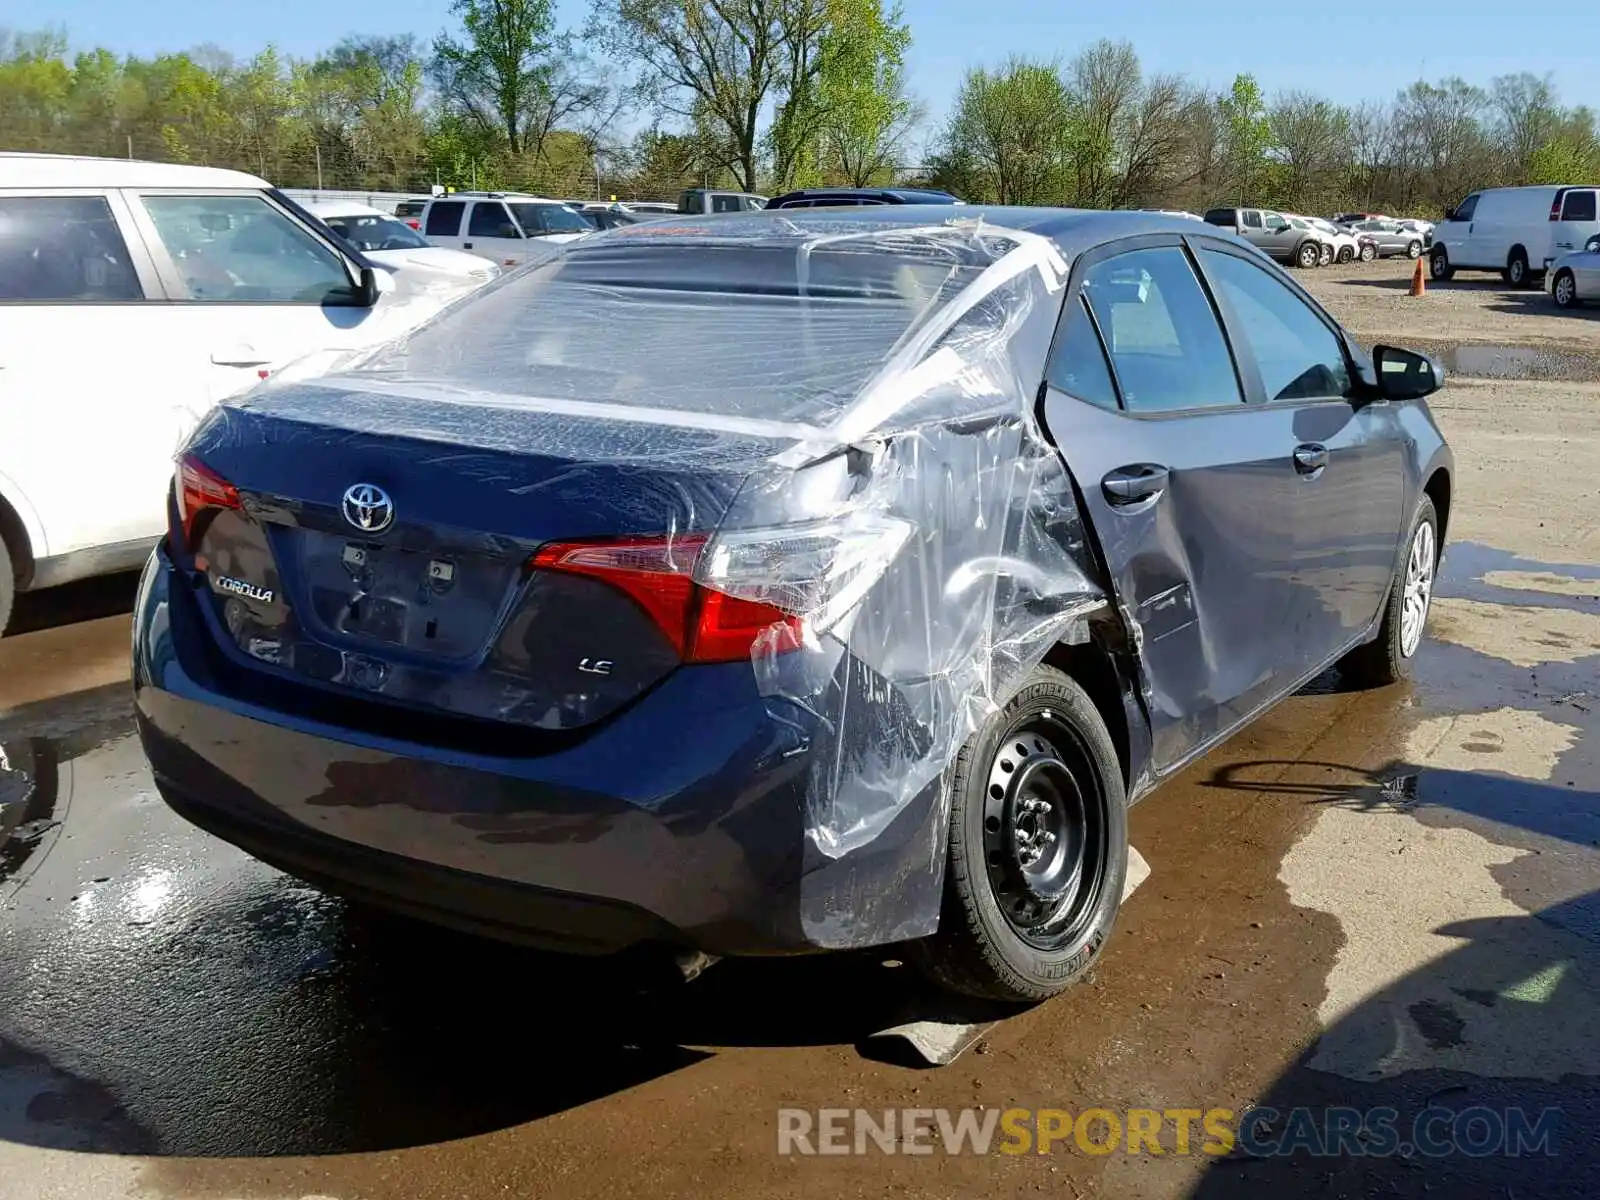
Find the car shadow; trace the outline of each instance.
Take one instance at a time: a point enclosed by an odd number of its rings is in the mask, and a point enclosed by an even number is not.
[[[132,613],[140,572],[135,570],[90,579],[20,595],[16,599],[11,620],[5,631],[7,637]]]
[[[1590,1197],[1600,1172],[1600,1142],[1592,1136],[1600,1102],[1600,891],[1577,890],[1574,896],[1526,913],[1446,921],[1425,932],[1455,946],[1372,993],[1339,1017],[1237,1116],[1238,1144],[1209,1162],[1191,1194],[1192,1200],[1240,1200],[1244,1198],[1382,1196]],[[1333,762],[1256,762],[1232,764],[1210,776],[1207,787],[1291,794],[1358,813],[1411,812],[1433,828],[1496,822],[1510,843],[1536,834],[1546,854],[1596,855],[1600,840],[1600,793],[1497,775],[1439,770],[1396,761],[1369,772]],[[1384,937],[1406,938],[1411,932],[1399,921]],[[1305,783],[1286,783],[1280,776],[1291,768]]]
[[[1566,309],[1558,308],[1547,290],[1540,289],[1536,291],[1508,292],[1487,307],[1492,311],[1517,314],[1533,313],[1546,316],[1568,318],[1578,321],[1600,321],[1600,306],[1591,303],[1581,307]]]
[[[1454,279],[1446,281],[1437,281],[1428,276],[1426,280],[1426,290],[1453,291],[1471,291],[1480,292],[1485,290],[1504,289],[1506,285],[1500,279],[1486,276],[1481,279]],[[1408,291],[1412,285],[1412,275],[1408,272],[1405,276],[1391,277],[1354,276],[1336,281],[1336,286],[1364,287],[1395,291]],[[1394,264],[1395,259],[1380,260],[1386,264]]]

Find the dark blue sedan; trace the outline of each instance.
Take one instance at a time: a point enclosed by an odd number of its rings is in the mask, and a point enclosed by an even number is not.
[[[135,681],[140,731],[161,793],[177,812],[266,861],[340,894],[441,923],[580,953],[659,947],[683,955],[757,955],[904,943],[937,981],[965,993],[1022,1002],[1047,997],[1082,975],[1106,942],[1122,897],[1129,803],[1331,665],[1362,685],[1406,675],[1419,648],[1452,501],[1452,458],[1423,401],[1443,380],[1431,359],[1391,347],[1365,353],[1284,273],[1227,232],[1159,214],[898,206],[646,222],[571,244],[460,301],[404,338],[313,380],[272,382],[215,410],[184,450],[172,490],[170,535],[146,567],[135,617]]]

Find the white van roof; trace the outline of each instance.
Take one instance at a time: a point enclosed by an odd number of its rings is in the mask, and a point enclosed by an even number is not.
[[[240,172],[213,167],[149,162],[138,160],[16,152],[0,152],[0,188],[81,187],[135,188],[148,187],[242,188],[262,189],[271,186],[260,178]]]

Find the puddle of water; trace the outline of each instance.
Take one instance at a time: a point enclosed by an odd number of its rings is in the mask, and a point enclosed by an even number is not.
[[[1425,339],[1407,339],[1407,345],[1430,354],[1439,360],[1449,374],[1483,378],[1536,381],[1600,381],[1600,365],[1595,358],[1577,352],[1542,348],[1488,344],[1431,342]]]
[[[1472,542],[1449,542],[1443,557],[1436,595],[1496,604],[1514,604],[1519,606],[1565,608],[1585,612],[1600,613],[1600,566],[1542,562]],[[1511,587],[1506,584],[1519,576],[1537,584],[1537,577],[1551,577],[1572,583],[1571,589],[1565,593],[1548,586]]]

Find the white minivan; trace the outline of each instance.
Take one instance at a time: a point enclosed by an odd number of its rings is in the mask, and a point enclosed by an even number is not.
[[[0,153],[0,633],[5,629],[16,593],[139,566],[165,529],[167,496],[176,449],[212,405],[295,363],[303,370],[322,353],[355,349],[401,334],[448,301],[432,288],[411,286],[335,241],[317,221],[258,177],[214,168],[38,154]]]
[[[430,200],[421,218],[423,236],[433,245],[475,254],[506,268],[520,265],[541,246],[572,241],[593,233],[595,228],[579,213],[561,201],[506,193],[458,193]]]
[[[1468,195],[1435,226],[1430,257],[1431,276],[1436,280],[1447,280],[1459,269],[1499,271],[1510,285],[1518,287],[1534,284],[1557,256],[1582,247],[1599,229],[1596,185],[1541,185],[1537,186],[1486,189]]]

